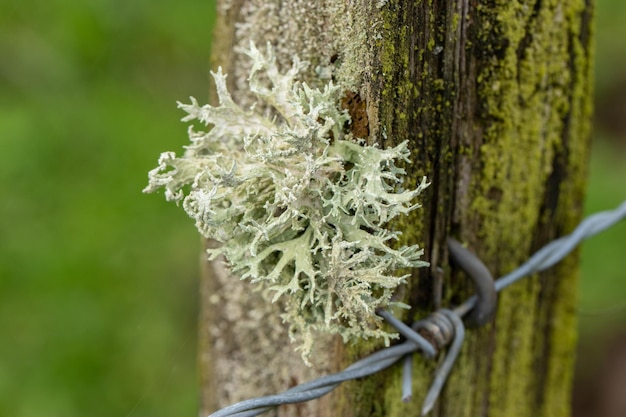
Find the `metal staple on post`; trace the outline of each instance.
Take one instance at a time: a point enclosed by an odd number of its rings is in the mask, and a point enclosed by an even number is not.
[[[436,355],[436,350],[451,342],[446,359],[435,375],[434,381],[426,397],[421,415],[428,413],[435,403],[440,391],[462,345],[464,332],[464,327],[461,318],[467,315],[477,305],[478,297],[473,295],[455,309],[440,309],[428,318],[415,323],[412,328],[406,325],[385,310],[378,313],[408,339],[404,342],[378,351],[354,363],[340,372],[322,377],[289,389],[280,394],[246,400],[224,408],[210,415],[209,417],[249,417],[256,416],[281,405],[307,401],[318,398],[330,392],[344,381],[356,379],[371,375],[385,369],[400,360],[405,358],[402,399],[410,398],[411,382],[410,364],[406,357],[418,351],[430,358]],[[495,288],[498,292],[528,275],[547,269],[561,260],[584,240],[614,225],[626,217],[626,200],[614,210],[597,213],[588,217],[570,234],[556,239],[539,250],[518,268],[495,281]],[[430,333],[441,332],[435,347],[415,330],[430,329]]]

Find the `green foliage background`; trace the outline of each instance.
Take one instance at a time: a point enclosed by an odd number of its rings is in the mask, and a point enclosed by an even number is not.
[[[623,69],[626,65],[626,5],[623,0],[597,0],[595,26],[596,47],[595,52],[595,118],[588,187],[585,210],[587,214],[615,207],[626,199],[626,74]],[[597,358],[587,354],[591,351],[603,353],[602,340],[609,340],[620,334],[626,335],[626,221],[583,243],[581,254],[582,278],[580,284],[580,342],[586,352],[578,357],[580,369],[595,367]]]
[[[192,222],[160,196],[146,196],[141,193],[161,151],[181,148],[187,141],[186,126],[178,121],[184,114],[176,108],[176,100],[193,95],[207,98],[209,83],[209,53],[214,14],[212,2],[95,0],[85,1],[0,1],[0,266],[0,416],[192,416],[197,414],[196,339],[197,283],[200,241]]]
[[[197,414],[196,328],[199,239],[191,220],[161,197],[141,195],[149,169],[154,167],[160,151],[179,149],[188,139],[174,102],[194,95],[201,99],[209,87],[208,61],[214,9],[213,1],[104,1],[32,0],[0,2],[0,251],[0,416],[24,417],[45,416],[191,416]],[[596,310],[617,304],[626,298],[626,223],[584,245],[581,310]],[[616,206],[626,195],[625,137],[604,132],[595,138],[587,212]],[[611,85],[620,81],[626,58],[626,4],[621,0],[598,0],[598,98],[611,91]],[[583,318],[584,334],[598,326],[596,320]],[[610,315],[618,325],[625,314],[621,311]]]

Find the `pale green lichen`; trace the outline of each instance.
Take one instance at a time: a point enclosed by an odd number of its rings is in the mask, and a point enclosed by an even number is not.
[[[413,190],[402,190],[404,170],[396,165],[396,161],[408,161],[409,151],[405,142],[389,150],[367,145],[349,134],[349,116],[340,106],[343,89],[329,82],[321,91],[295,79],[306,64],[295,58],[292,68],[284,74],[279,71],[270,46],[264,54],[252,45],[245,53],[253,60],[248,87],[259,102],[247,111],[234,102],[226,87],[226,76],[219,70],[214,74],[220,106],[199,106],[193,97],[189,105],[178,103],[188,114],[183,121],[197,120],[211,128],[206,133],[189,129],[190,144],[181,158],[170,151],[162,154],[157,168],[150,172],[147,193],[164,187],[166,200],[181,202],[203,236],[223,243],[219,248],[208,251],[211,259],[223,254],[233,273],[253,283],[270,299],[284,306],[283,318],[290,326],[291,339],[298,341],[305,361],[311,350],[315,331],[341,334],[345,340],[372,337],[388,338],[395,336],[383,330],[376,309],[402,304],[392,301],[393,292],[408,277],[393,275],[398,269],[427,265],[420,258],[422,252],[417,245],[395,248],[391,245],[400,233],[385,228],[387,222],[418,207],[412,200],[427,186],[425,179]]]

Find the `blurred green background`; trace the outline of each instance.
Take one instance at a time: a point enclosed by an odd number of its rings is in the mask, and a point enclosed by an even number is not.
[[[161,150],[179,150],[188,139],[174,102],[193,95],[202,100],[209,88],[208,61],[214,14],[212,1],[90,0],[86,1],[32,0],[27,2],[7,1],[0,2],[0,212],[0,368],[0,416],[24,417],[45,416],[193,416],[197,413],[196,326],[199,237],[182,210],[164,202],[162,196],[145,196],[141,192]],[[626,3],[622,0],[598,0],[597,92],[598,116],[591,167],[587,212],[613,207],[626,197],[626,104],[626,61]],[[626,223],[587,243],[583,249],[583,279],[581,287],[583,343],[601,329],[620,330],[605,323],[623,328],[625,309],[598,315],[593,313],[626,300]]]
[[[209,84],[209,53],[214,14],[212,1],[33,0],[0,2],[0,272],[0,416],[24,417],[39,416],[195,416],[197,412],[196,340],[197,285],[200,238],[183,211],[165,202],[162,195],[143,195],[141,191],[162,150],[179,150],[188,139],[175,102],[193,95],[206,101]]]
[[[626,71],[626,41],[626,2],[622,0],[597,0],[595,31],[596,40],[595,61],[595,117],[586,205],[586,214],[616,206],[626,199]],[[580,284],[580,316],[581,344],[585,350],[602,351],[598,342],[618,334],[626,334],[626,220],[615,227],[583,243],[581,256],[582,276]],[[593,363],[595,358],[581,355],[580,361],[583,368]]]

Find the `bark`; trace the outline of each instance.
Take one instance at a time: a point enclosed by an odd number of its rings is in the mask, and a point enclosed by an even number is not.
[[[467,280],[448,266],[445,238],[454,235],[480,256],[496,277],[511,271],[547,242],[570,231],[580,220],[587,165],[591,108],[591,0],[484,1],[464,0],[401,1],[337,0],[306,2],[283,2],[279,0],[234,0],[218,2],[219,15],[213,46],[213,64],[223,66],[237,100],[246,103],[245,78],[248,64],[234,50],[254,40],[258,46],[268,41],[274,45],[281,64],[288,68],[294,55],[311,62],[305,80],[314,86],[320,82],[317,72],[332,67],[334,81],[346,86],[347,105],[355,119],[354,128],[371,141],[387,146],[410,140],[413,162],[406,168],[413,182],[425,175],[433,182],[422,201],[424,207],[394,226],[403,232],[404,243],[421,243],[432,266],[416,271],[400,295],[413,307],[404,319],[408,322],[424,316],[434,309],[432,276],[438,267],[444,270],[443,305],[457,304],[472,292]],[[551,270],[521,282],[502,292],[494,324],[469,331],[460,357],[432,415],[443,416],[568,416],[576,337],[577,259],[575,254]],[[201,415],[242,399],[278,392],[322,374],[335,371],[381,346],[370,341],[348,347],[331,337],[319,341],[312,368],[307,368],[293,351],[276,309],[247,289],[247,283],[228,276],[218,263],[206,266],[202,281],[202,312],[200,324]],[[414,361],[414,397],[408,404],[400,401],[400,367],[343,386],[324,399],[275,411],[278,416],[391,416],[418,415],[436,363],[417,356]]]

